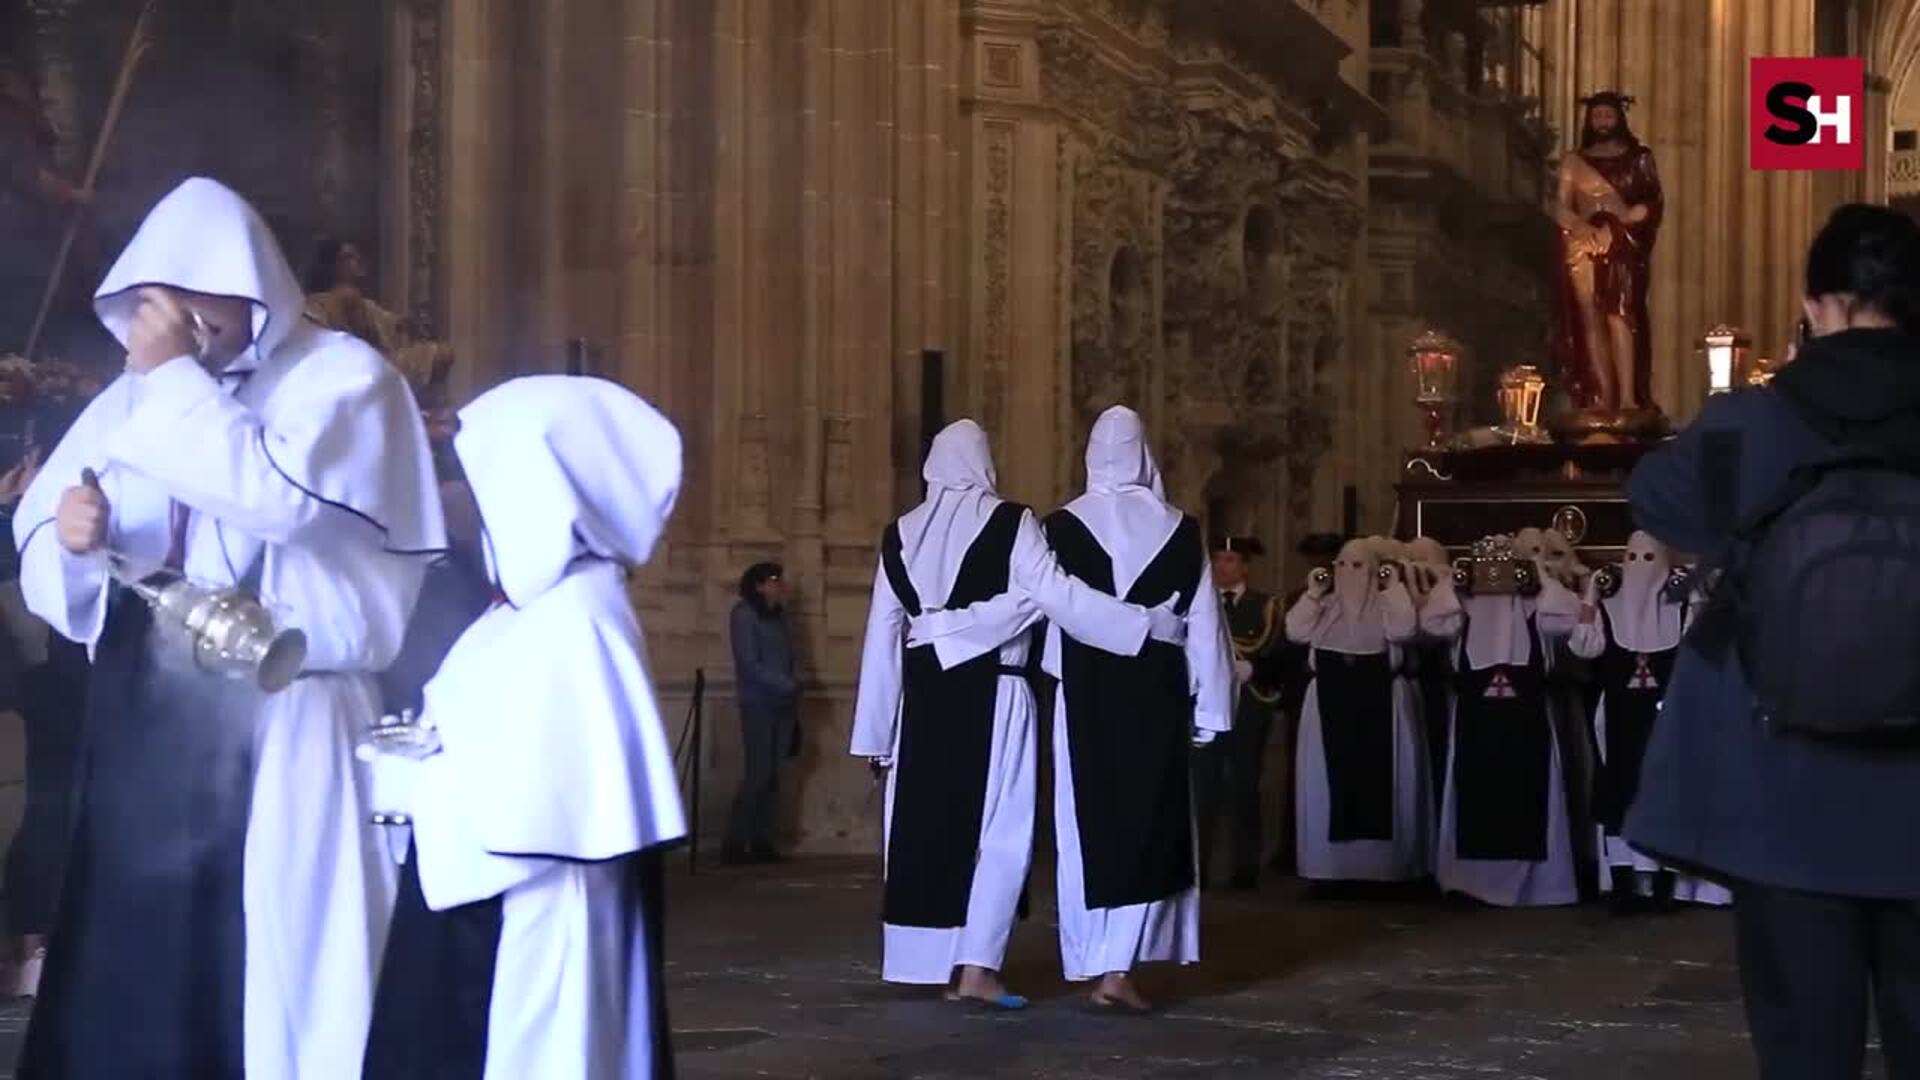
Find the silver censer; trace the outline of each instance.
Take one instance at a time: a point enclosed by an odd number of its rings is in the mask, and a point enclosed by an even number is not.
[[[249,682],[266,694],[277,693],[291,684],[302,670],[308,649],[303,630],[278,628],[268,606],[242,588],[201,585],[172,570],[135,573],[121,559],[111,560],[114,578],[148,604],[160,625],[179,640],[198,668],[223,677]]]

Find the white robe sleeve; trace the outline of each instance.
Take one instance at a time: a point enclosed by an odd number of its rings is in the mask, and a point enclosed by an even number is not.
[[[1381,598],[1381,620],[1383,633],[1389,643],[1399,646],[1415,639],[1420,631],[1419,619],[1411,596],[1404,583],[1396,581],[1383,590]]]
[[[1223,733],[1231,730],[1236,692],[1231,641],[1219,607],[1218,592],[1213,583],[1209,563],[1203,563],[1197,593],[1188,609],[1185,653],[1194,699],[1194,725],[1201,733]]]
[[[92,646],[103,629],[109,576],[105,552],[75,556],[60,544],[51,522],[33,532],[21,552],[20,585],[27,609],[47,623],[57,633],[71,641]]]
[[[74,555],[60,544],[53,518],[64,490],[79,483],[84,468],[105,469],[100,453],[110,409],[123,408],[127,390],[123,377],[97,395],[50,454],[18,504],[13,519],[15,545],[20,553],[20,585],[27,608],[68,640],[91,646],[103,628],[109,579],[106,553]],[[109,544],[115,524],[111,474],[100,478],[109,500]]]
[[[1541,590],[1535,601],[1536,624],[1542,637],[1548,639],[1561,639],[1569,637],[1578,625],[1582,602],[1579,596],[1551,575],[1542,575]]]
[[[1453,641],[1459,637],[1465,625],[1465,609],[1455,589],[1451,575],[1443,575],[1435,584],[1420,612],[1420,632],[1428,637],[1440,641]]]
[[[1014,547],[1009,581],[1020,589],[1054,625],[1081,643],[1123,656],[1138,655],[1149,634],[1150,617],[1146,609],[1120,600],[1062,572],[1036,521],[1030,512],[1023,514]]]
[[[903,696],[903,658],[907,621],[906,611],[900,604],[882,566],[876,570],[859,675],[850,751],[852,755],[870,758],[891,758],[895,753],[899,712]]]
[[[937,613],[934,618],[941,621],[942,631],[930,641],[943,670],[949,670],[985,654],[996,651],[1041,620],[1041,612],[1030,597],[1022,591],[1011,589],[997,596],[954,612]]]
[[[1605,623],[1597,609],[1590,621],[1582,617],[1572,627],[1568,641],[1569,650],[1576,656],[1587,660],[1596,659],[1605,653],[1607,645]]]
[[[1315,633],[1321,622],[1323,613],[1331,595],[1316,597],[1310,590],[1302,593],[1286,614],[1284,622],[1285,633],[1288,640],[1297,645],[1312,644]]]
[[[219,382],[190,357],[176,358],[142,376],[135,405],[104,441],[109,461],[154,480],[176,500],[266,542],[283,545],[304,537],[321,521],[359,512],[352,501],[325,497],[316,476],[342,476],[350,486],[366,486],[368,503],[379,489],[380,451],[389,434],[375,429],[394,408],[387,396],[405,391],[403,382],[381,364],[355,366],[323,350],[309,355],[303,362],[338,365],[326,378],[327,397],[316,395],[309,408],[288,411],[301,419],[269,430],[256,412],[224,391]],[[318,379],[297,371],[282,377]],[[340,468],[340,459],[351,459],[356,467]]]

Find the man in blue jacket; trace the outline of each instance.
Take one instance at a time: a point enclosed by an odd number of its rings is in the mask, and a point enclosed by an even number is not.
[[[1765,725],[1736,653],[1703,645],[1697,632],[1684,642],[1645,762],[1641,787],[1625,826],[1629,841],[1653,856],[1726,880],[1735,890],[1738,951],[1748,1016],[1763,1080],[1858,1080],[1863,1070],[1869,1000],[1875,1004],[1891,1078],[1920,1077],[1920,745],[1818,740]],[[1883,207],[1852,206],[1838,211],[1809,251],[1805,305],[1812,337],[1770,386],[1714,397],[1689,429],[1645,459],[1631,478],[1630,497],[1639,526],[1676,549],[1712,557],[1753,513],[1773,500],[1795,468],[1840,447],[1870,446],[1904,461],[1920,459],[1920,225]],[[1885,664],[1914,665],[1920,656],[1886,656]]]

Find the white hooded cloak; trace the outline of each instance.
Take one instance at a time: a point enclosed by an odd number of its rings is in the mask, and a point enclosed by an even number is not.
[[[424,691],[424,718],[437,727],[444,749],[418,763],[411,811],[422,894],[435,912],[500,896],[502,917],[488,1020],[486,1080],[637,1080],[652,1075],[654,1033],[646,933],[632,895],[630,855],[685,837],[686,821],[640,626],[626,588],[627,570],[646,562],[667,525],[681,480],[681,442],[671,422],[619,385],[592,377],[531,376],[504,383],[460,411],[455,447],[482,518],[488,563],[503,600],[463,632]]]
[[[59,544],[52,521],[62,494],[92,468],[111,506],[107,547],[134,562],[159,566],[169,549],[173,501],[189,509],[183,569],[204,583],[234,584],[255,573],[259,590],[307,637],[306,676],[257,707],[244,861],[244,1059],[253,1080],[332,1080],[353,1068],[364,1042],[375,971],[392,897],[392,869],[366,822],[363,778],[351,754],[358,729],[378,713],[373,675],[394,659],[430,555],[445,547],[438,492],[421,417],[405,382],[369,345],[304,321],[301,289],[264,222],[236,193],[211,180],[192,178],[157,203],[96,293],[96,312],[123,345],[138,307],[137,287],[158,284],[204,294],[244,298],[252,304],[253,344],[216,377],[189,355],[114,380],[83,411],[26,492],[14,519],[24,595],[31,610],[69,639],[96,647],[106,623],[110,583],[106,553],[75,556]],[[78,1000],[42,1009],[89,1009]]]

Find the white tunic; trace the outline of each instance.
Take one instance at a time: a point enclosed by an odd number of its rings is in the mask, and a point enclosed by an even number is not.
[[[1579,895],[1555,695],[1543,693],[1543,721],[1549,725],[1551,740],[1546,816],[1547,857],[1542,861],[1462,859],[1457,846],[1458,783],[1455,765],[1460,747],[1457,694],[1436,851],[1436,878],[1443,891],[1460,893],[1495,906],[1520,907],[1577,904]],[[1531,615],[1550,662],[1552,645],[1567,636],[1578,619],[1579,599],[1544,572],[1541,591],[1533,600],[1510,596],[1469,597],[1463,603],[1448,577],[1439,580],[1421,613],[1422,631],[1435,638],[1459,642],[1453,652],[1456,666],[1480,670],[1500,664],[1526,665],[1534,647],[1526,622]],[[1468,629],[1466,640],[1460,641],[1463,625]]]
[[[1421,878],[1432,871],[1433,824],[1427,752],[1418,691],[1410,679],[1401,674],[1401,648],[1419,635],[1418,619],[1406,585],[1397,581],[1381,591],[1376,584],[1377,561],[1372,551],[1350,543],[1335,571],[1336,587],[1321,596],[1309,588],[1286,614],[1286,632],[1289,640],[1318,651],[1365,656],[1386,656],[1390,670],[1393,719],[1391,758],[1377,764],[1392,771],[1392,838],[1332,841],[1329,834],[1332,818],[1324,728],[1343,719],[1322,714],[1317,682],[1309,683],[1303,703],[1296,753],[1296,847],[1299,875],[1307,879],[1335,881],[1403,881]],[[1349,553],[1362,565],[1347,566]]]
[[[427,564],[419,553],[446,545],[422,420],[403,379],[366,344],[303,322],[301,293],[265,225],[234,193],[208,180],[189,180],[157,206],[102,285],[96,305],[105,325],[124,341],[137,304],[132,287],[157,283],[254,301],[254,344],[217,380],[184,355],[144,375],[124,374],[98,394],[50,456],[14,516],[23,591],[29,608],[69,640],[94,645],[104,626],[109,579],[106,554],[75,556],[59,544],[52,518],[63,491],[93,468],[111,507],[108,548],[136,562],[158,567],[170,547],[170,498],[191,508],[184,571],[203,582],[232,585],[259,559],[260,590],[307,639],[306,677],[265,701],[256,725],[253,782],[244,856],[245,963],[244,1056],[249,1078],[329,1080],[351,1072],[364,1046],[375,972],[392,901],[393,869],[366,822],[365,777],[352,758],[353,739],[379,708],[372,676],[395,657]]]

